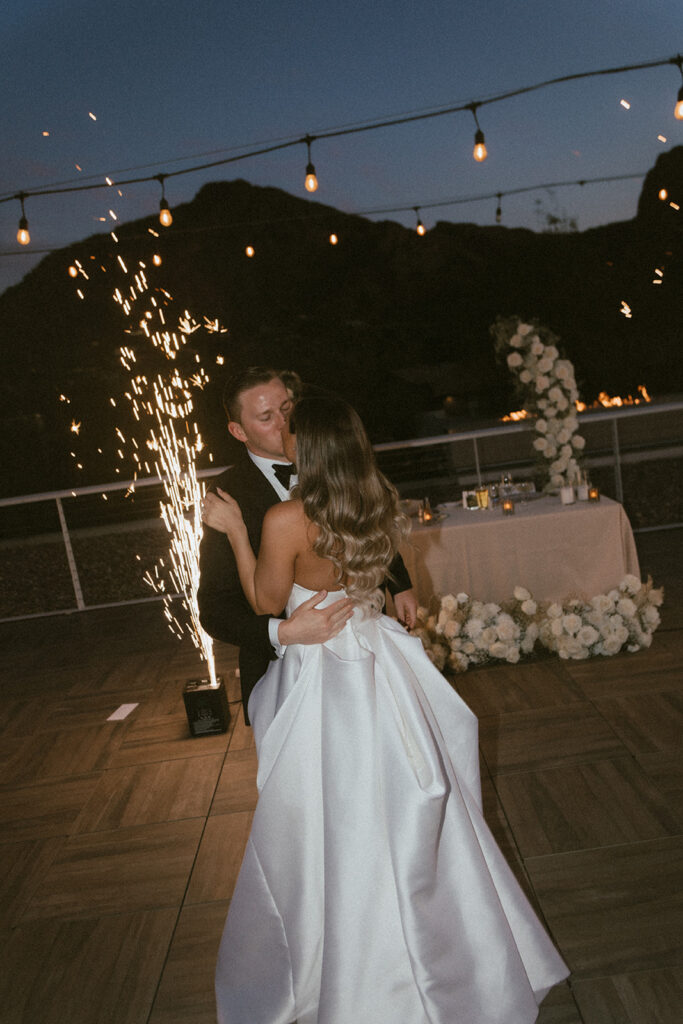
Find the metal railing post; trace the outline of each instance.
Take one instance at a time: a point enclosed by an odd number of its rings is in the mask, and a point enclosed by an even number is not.
[[[623,505],[623,483],[622,479],[620,451],[618,428],[618,421],[615,416],[612,420],[613,445],[615,461],[614,469],[615,475],[615,486],[616,500]]]
[[[478,448],[477,438],[476,435],[473,439],[473,445],[475,464],[476,473],[477,477],[478,485],[481,489],[482,483],[480,464]]]
[[[63,509],[62,502],[60,497],[56,497],[56,502],[68,564],[70,572],[78,610],[84,610],[86,606],[84,602],[81,586],[66,520]]]

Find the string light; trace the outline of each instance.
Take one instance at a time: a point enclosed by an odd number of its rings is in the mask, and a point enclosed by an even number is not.
[[[19,221],[17,235],[17,242],[22,245],[28,245],[30,242],[30,236],[28,228],[28,222],[25,215],[24,204],[26,193],[21,192],[15,197],[19,199],[21,206],[21,217]]]
[[[426,232],[425,227],[419,216],[419,207],[413,207],[416,214],[416,231],[418,235],[423,236]]]
[[[311,161],[311,143],[315,138],[307,135],[305,139],[307,147],[308,160],[306,168],[305,187],[307,191],[311,193],[316,191],[318,188],[318,182],[314,165]]]
[[[658,194],[658,198],[661,200],[666,200],[668,197],[668,192],[666,188],[661,188]]]
[[[679,90],[677,96],[677,101],[674,110],[674,115],[676,119],[683,120],[683,84]],[[683,78],[683,60],[680,55],[679,55],[675,62],[677,65]]]
[[[245,249],[245,253],[247,257],[251,258],[254,256],[255,252],[254,248],[250,245],[248,245]]]
[[[473,155],[475,161],[480,162],[486,160],[488,154],[485,142],[485,137],[483,132],[480,127],[477,115],[477,103],[472,103],[469,108],[473,115],[477,129],[475,133]]]
[[[167,201],[165,195],[164,180],[167,175],[160,174],[155,177],[160,183],[162,192],[162,196],[159,205],[159,220],[163,227],[169,227],[173,222],[173,218]]]
[[[331,233],[329,237],[329,243],[332,245],[337,245],[338,243],[338,237],[335,233]]]

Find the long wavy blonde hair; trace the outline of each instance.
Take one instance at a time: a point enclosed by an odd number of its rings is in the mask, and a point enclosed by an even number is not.
[[[289,427],[296,436],[298,485],[295,495],[301,499],[306,517],[320,529],[312,548],[318,555],[331,561],[337,569],[338,577],[350,596],[371,613],[380,613],[383,603],[382,587],[402,539],[408,533],[408,519],[400,510],[398,492],[377,467],[374,453],[360,418],[353,408],[341,400],[331,396],[311,395],[300,399],[293,412]]]

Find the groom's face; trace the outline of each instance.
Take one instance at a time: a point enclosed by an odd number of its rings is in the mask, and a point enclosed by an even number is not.
[[[257,385],[243,392],[240,397],[240,421],[230,420],[228,427],[233,436],[244,443],[254,454],[268,458],[283,460],[286,458],[283,449],[282,433],[292,408],[292,402],[284,385],[280,379],[276,378],[266,383]]]

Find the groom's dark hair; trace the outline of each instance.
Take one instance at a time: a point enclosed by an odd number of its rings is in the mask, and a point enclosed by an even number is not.
[[[228,419],[232,421],[240,422],[241,409],[240,396],[246,391],[258,385],[268,383],[275,379],[280,379],[280,373],[274,369],[262,366],[251,366],[240,370],[232,374],[227,380],[224,386],[222,400]]]

